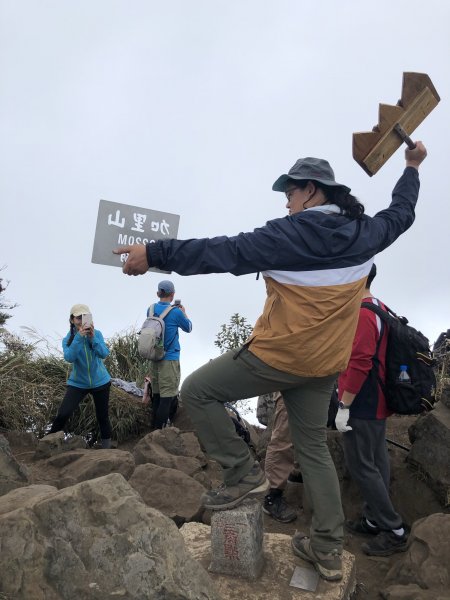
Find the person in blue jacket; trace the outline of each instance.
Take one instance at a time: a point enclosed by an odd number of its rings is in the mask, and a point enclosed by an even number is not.
[[[164,321],[165,325],[164,342],[165,355],[161,361],[152,361],[150,374],[152,393],[152,428],[159,429],[165,427],[169,420],[172,421],[177,408],[180,379],[180,355],[179,328],[189,334],[192,330],[192,324],[186,314],[184,306],[179,303],[171,306],[175,293],[173,281],[165,280],[159,283],[157,293],[159,302],[150,306],[147,311],[147,318],[151,314],[159,317],[165,312]],[[166,312],[170,306],[170,311]]]
[[[93,323],[82,325],[83,315],[91,314],[87,305],[77,304],[70,309],[70,330],[62,342],[64,357],[66,361],[73,365],[69,376],[65,395],[49,433],[53,433],[63,430],[67,421],[88,393],[93,396],[97,419],[100,430],[102,448],[111,448],[111,426],[108,413],[110,388],[110,375],[102,361],[110,354],[101,332],[95,329]]]

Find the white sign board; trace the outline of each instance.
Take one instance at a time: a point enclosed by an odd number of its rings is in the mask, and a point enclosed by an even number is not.
[[[122,267],[126,259],[126,255],[116,255],[111,252],[121,246],[152,243],[164,239],[177,238],[180,216],[174,214],[157,211],[145,208],[116,203],[104,200],[100,200],[92,257],[92,263]],[[155,272],[159,269],[150,269]]]

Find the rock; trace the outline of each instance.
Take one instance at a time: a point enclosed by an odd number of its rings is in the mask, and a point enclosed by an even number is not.
[[[130,600],[221,600],[207,572],[190,556],[174,523],[159,512],[145,505],[139,496],[120,474],[115,473],[91,481],[87,481],[59,491],[34,489],[23,506],[9,512],[2,512],[1,505],[11,506],[17,499],[18,489],[0,498],[0,525],[1,535],[0,570],[0,590],[5,597],[17,600],[101,600],[115,597]]]
[[[86,454],[86,450],[80,450],[74,451],[66,452],[52,456],[46,460],[46,464],[56,468],[62,468],[74,462]]]
[[[450,409],[450,383],[446,382],[446,384],[445,382],[441,391],[440,402],[445,406]]]
[[[450,514],[436,513],[414,522],[410,536],[408,549],[403,558],[396,562],[387,575],[384,582],[383,597],[390,600],[423,599],[433,598],[434,600],[448,598],[448,591],[450,583],[449,567],[450,563]]]
[[[7,439],[2,435],[0,435],[0,496],[16,488],[28,485],[30,483],[28,470],[25,465],[20,464],[15,458],[12,453]]]
[[[275,410],[275,399],[277,396],[278,392],[272,392],[259,396],[257,401],[256,416],[257,419],[262,425],[267,427],[272,418],[273,414]]]
[[[216,573],[256,580],[260,578],[264,565],[265,559],[263,551],[263,520],[261,503],[257,500],[246,500],[230,510],[214,511],[211,520],[211,563],[209,567],[209,571]]]
[[[65,440],[65,435],[63,431],[53,433],[49,434],[38,440],[34,458],[37,460],[45,459],[63,452],[71,451],[79,448],[86,449],[86,441],[80,436],[73,436]]]
[[[252,451],[253,449],[254,454],[256,454],[256,448],[258,447],[260,436],[260,432],[262,433],[264,431],[263,428],[259,428],[254,426],[250,423],[244,419],[242,419],[243,422],[249,433],[250,437],[250,444]]]
[[[384,600],[447,600],[448,596],[436,596],[434,592],[430,591],[424,590],[417,585],[414,584],[406,586],[396,585],[391,586],[386,590],[379,593]]]
[[[320,579],[315,593],[311,594],[289,586],[295,567],[299,566],[311,569],[311,565],[294,556],[291,547],[291,537],[285,534],[264,534],[265,567],[260,579],[253,581],[212,573],[211,577],[223,599],[255,600],[298,600],[311,597],[327,600],[348,600],[355,591],[356,582],[355,556],[346,551],[343,552],[343,579],[339,582],[330,582]],[[210,527],[199,523],[187,523],[179,529],[183,536],[187,547],[194,558],[207,569],[211,559]]]
[[[187,521],[199,520],[203,511],[202,504],[200,499],[205,489],[201,484],[182,472],[148,463],[137,466],[129,482],[141,495],[145,502],[150,506],[159,510],[172,519],[179,525]]]
[[[183,456],[197,458],[203,467],[207,462],[205,455],[201,449],[198,439],[195,433],[189,431],[187,432],[180,431],[177,427],[169,427],[161,430],[157,430],[147,435],[152,436],[152,441],[158,444],[168,452],[177,456]]]
[[[36,448],[38,441],[37,437],[32,432],[18,431],[15,430],[11,431],[5,431],[3,434],[6,438],[13,449],[16,445],[22,448],[26,448],[31,450]]]
[[[62,452],[62,445],[64,441],[64,432],[60,431],[55,433],[49,434],[40,439],[37,446],[35,454],[35,458],[36,460],[48,458],[53,455]]]
[[[435,491],[444,507],[450,506],[450,409],[439,403],[433,411],[418,418],[408,431],[412,446],[407,458],[408,463],[418,469],[420,473],[426,476],[428,484]]]
[[[153,441],[152,434],[147,434],[136,446],[133,452],[136,464],[142,464],[151,463],[162,467],[176,469],[181,471],[188,475],[193,476],[202,471],[202,465],[198,459],[191,456],[177,456],[170,453],[163,447]]]
[[[61,469],[60,474],[60,483],[59,487],[63,488],[84,481],[100,477],[113,472],[121,474],[127,480],[133,473],[135,466],[133,455],[129,452],[118,450],[85,450],[80,457],[78,452],[70,453],[71,456],[77,457],[75,461],[68,464]]]
[[[24,509],[38,501],[48,496],[53,495],[57,492],[57,487],[46,485],[31,485],[16,489],[6,494],[0,498],[0,515],[8,513],[17,509]]]
[[[188,412],[181,400],[179,400],[178,407],[176,414],[174,418],[173,423],[177,428],[183,431],[187,431],[194,432],[195,430],[194,426],[188,414]]]

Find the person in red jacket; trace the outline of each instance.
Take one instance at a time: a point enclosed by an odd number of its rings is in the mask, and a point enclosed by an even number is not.
[[[340,374],[338,381],[339,407],[336,419],[336,428],[344,434],[344,452],[346,464],[351,476],[359,486],[364,501],[362,517],[355,521],[345,521],[346,528],[353,533],[373,536],[372,540],[362,544],[362,549],[367,555],[386,556],[406,550],[408,536],[401,517],[395,509],[391,501],[389,492],[390,468],[385,436],[386,432],[386,419],[391,413],[387,408],[384,394],[378,380],[385,381],[386,377],[385,365],[388,334],[388,327],[373,311],[361,307],[350,359],[347,369]],[[371,284],[376,275],[376,267],[373,263],[361,301],[371,302],[385,308],[383,304],[370,293]]]

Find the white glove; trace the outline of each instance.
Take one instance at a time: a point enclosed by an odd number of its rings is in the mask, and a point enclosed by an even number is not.
[[[339,408],[336,415],[335,422],[337,430],[342,433],[352,430],[352,427],[347,424],[349,419],[349,408]]]

